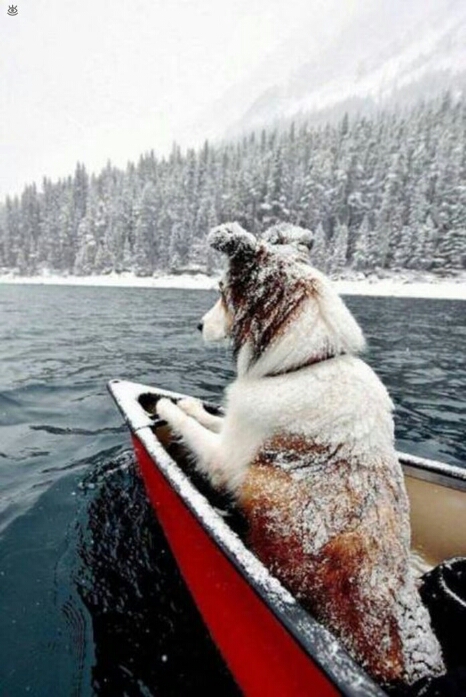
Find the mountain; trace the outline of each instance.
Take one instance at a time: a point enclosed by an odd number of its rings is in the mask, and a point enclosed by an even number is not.
[[[211,108],[209,118],[203,120],[203,127],[210,129],[210,135],[228,137],[293,119],[308,118],[323,122],[342,116],[344,112],[371,113],[386,106],[409,105],[422,98],[427,99],[449,90],[455,95],[466,91],[466,3],[462,0],[376,0],[370,3],[364,2],[355,3],[355,10],[343,20],[336,20],[338,5],[333,4],[328,12],[310,18],[308,25],[302,26],[278,48],[246,82],[231,89]],[[225,113],[230,119],[225,129]]]

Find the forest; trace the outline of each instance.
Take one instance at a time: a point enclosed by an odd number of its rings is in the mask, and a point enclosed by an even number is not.
[[[303,121],[283,129],[264,130],[233,142],[210,144],[183,152],[176,144],[167,158],[148,152],[122,170],[109,163],[99,174],[91,174],[78,162],[74,174],[54,182],[45,177],[40,186],[29,184],[19,196],[7,197],[0,207],[0,271],[26,275],[49,273],[82,275],[129,271],[141,276],[196,270],[211,273],[219,262],[205,246],[206,233],[215,225],[234,219],[258,236],[276,222],[288,222],[314,231],[313,264],[336,277],[348,272],[375,273],[406,268],[451,276],[466,268],[466,103],[446,93],[442,98],[417,105],[409,111],[382,112],[374,118],[345,116],[340,122],[316,128]]]

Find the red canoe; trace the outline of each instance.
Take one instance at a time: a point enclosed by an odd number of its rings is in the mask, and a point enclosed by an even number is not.
[[[343,695],[365,697],[385,694],[350,657],[337,639],[301,608],[295,599],[245,546],[240,536],[227,522],[228,518],[201,493],[193,481],[182,449],[171,437],[169,429],[155,414],[156,400],[162,396],[178,401],[183,395],[116,379],[109,384],[110,391],[131,430],[134,448],[149,497],[189,589],[213,638],[243,693],[248,697],[295,697]],[[412,507],[413,547],[432,565],[447,558],[466,554],[466,470],[435,462],[400,454]]]

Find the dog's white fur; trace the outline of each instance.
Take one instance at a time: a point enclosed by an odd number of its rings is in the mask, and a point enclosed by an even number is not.
[[[362,471],[386,463],[394,472],[393,488],[404,491],[395,451],[391,400],[385,388],[370,367],[355,355],[364,347],[364,338],[358,325],[327,279],[315,269],[302,263],[299,272],[312,279],[315,291],[305,302],[301,310],[283,333],[256,359],[252,361],[253,347],[247,340],[237,354],[237,380],[227,389],[224,419],[208,414],[197,400],[187,399],[175,404],[165,399],[159,401],[157,408],[159,414],[183,440],[196,459],[197,467],[217,486],[223,486],[238,497],[246,480],[250,466],[265,444],[278,434],[291,434],[338,453],[339,461],[357,462]],[[400,629],[405,647],[406,662],[404,680],[409,683],[423,676],[440,672],[443,666],[438,645],[430,630],[427,613],[418,602],[410,620]],[[220,340],[229,336],[232,319],[223,301],[219,301],[203,318],[203,334],[206,340]],[[335,521],[329,524],[325,513],[315,509],[307,543],[309,554],[317,554],[338,532]],[[309,355],[326,355],[332,357],[306,366]],[[412,579],[407,581],[405,600],[414,590]],[[411,635],[418,627],[426,636],[419,640]],[[407,506],[401,493],[400,509],[407,518]],[[409,546],[409,528],[404,530],[402,544]],[[410,652],[422,656],[420,660],[407,656]]]
[[[327,279],[317,269],[307,270],[319,281],[318,300],[307,300],[306,307],[292,327],[248,370],[251,349],[248,343],[241,349],[237,358],[238,379],[228,388],[226,395],[226,418],[222,420],[207,413],[197,400],[185,399],[176,406],[167,400],[159,401],[158,413],[172,425],[195,455],[199,469],[209,476],[214,470],[216,482],[222,481],[234,494],[241,485],[249,464],[264,442],[278,432],[304,433],[319,442],[337,445],[342,442],[348,450],[366,460],[393,454],[393,424],[391,413],[393,406],[388,393],[373,371],[363,361],[352,355],[365,347],[362,331]],[[213,308],[203,316],[203,337],[207,343],[228,338],[229,318],[221,301],[217,301]],[[325,347],[340,356],[281,376],[262,378],[279,370],[284,371],[302,362],[309,354],[311,339],[313,349],[318,353]]]
[[[225,307],[220,298],[211,309],[202,317],[203,337],[206,343],[212,343],[219,342],[228,338],[228,330],[229,322],[227,312]]]

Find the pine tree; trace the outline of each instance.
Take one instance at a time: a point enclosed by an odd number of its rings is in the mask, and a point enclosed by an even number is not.
[[[414,239],[413,229],[408,225],[403,227],[400,240],[394,254],[393,264],[395,269],[408,268],[412,268],[412,263]]]
[[[357,271],[366,271],[369,267],[369,243],[371,232],[368,214],[365,215],[362,222],[357,235],[356,240],[352,262],[353,268]]]
[[[330,254],[325,232],[321,223],[317,227],[314,236],[313,244],[311,252],[311,264],[324,273],[328,271],[330,264]]]
[[[160,247],[159,240],[157,236],[156,224],[157,216],[157,195],[155,187],[153,183],[149,182],[144,187],[139,205],[138,216],[135,233],[134,258],[134,269],[137,275],[144,276],[151,275],[156,267],[156,260]]]
[[[92,225],[88,216],[85,216],[80,223],[78,229],[78,236],[79,244],[73,271],[76,275],[80,276],[91,275],[94,271],[94,265],[97,248],[97,244],[92,231]]]
[[[347,264],[348,244],[348,238],[349,234],[347,225],[339,223],[335,230],[332,242],[332,250],[331,263],[330,267],[333,274],[335,274],[343,271]]]
[[[153,151],[142,154],[137,164],[129,164],[123,172],[109,164],[97,175],[89,176],[83,164],[78,163],[73,176],[54,182],[44,178],[41,190],[27,186],[20,197],[8,198],[0,208],[0,263],[6,268],[32,274],[46,269],[63,273],[90,273],[129,270],[145,275],[198,264],[207,231],[218,223],[235,219],[258,235],[273,224],[287,222],[315,230],[316,240],[313,256],[320,267],[338,273],[346,266],[366,271],[382,268],[409,268],[454,273],[464,268],[466,217],[466,148],[464,135],[466,116],[464,101],[446,98],[420,105],[407,112],[380,113],[372,118],[346,117],[337,125],[315,126],[304,123],[247,136],[236,142],[211,145],[207,141],[200,150],[183,153],[175,143],[168,158],[157,158]],[[204,263],[211,269],[218,263],[215,255],[205,256]]]

